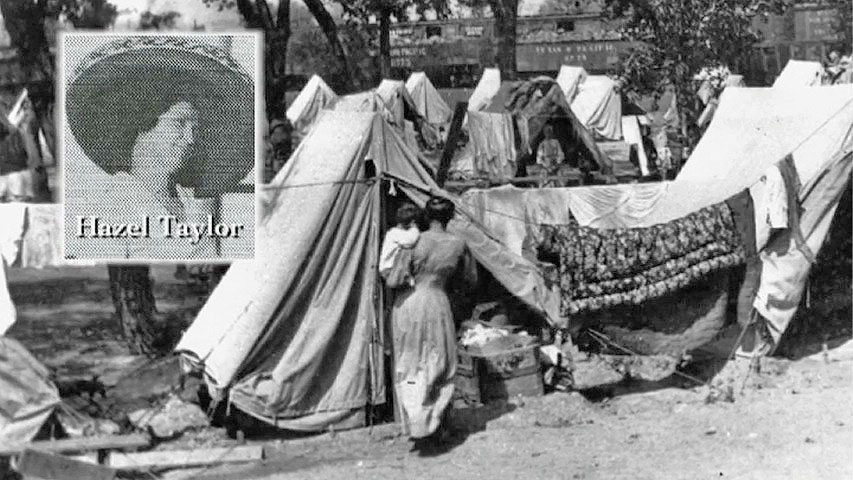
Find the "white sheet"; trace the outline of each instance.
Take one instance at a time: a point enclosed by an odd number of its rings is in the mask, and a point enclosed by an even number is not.
[[[622,132],[625,142],[635,146],[638,154],[639,167],[642,175],[646,176],[650,174],[648,163],[648,159],[643,145],[639,122],[637,116],[622,116]]]
[[[567,101],[571,104],[578,92],[580,86],[586,79],[588,75],[583,67],[563,65],[560,70],[556,79],[557,84],[559,85],[565,96]]]
[[[482,76],[470,97],[468,103],[468,111],[479,111],[485,109],[490,103],[499,90],[501,85],[501,76],[500,71],[496,68],[486,68]]]
[[[605,76],[589,76],[580,86],[577,95],[571,103],[571,108],[582,124],[599,135],[610,140],[618,140],[622,139],[621,108],[621,100],[616,91],[616,86],[613,80]]]

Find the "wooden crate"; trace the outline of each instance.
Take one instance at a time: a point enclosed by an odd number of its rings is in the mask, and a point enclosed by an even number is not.
[[[454,377],[455,390],[454,391],[454,401],[461,401],[467,405],[477,405],[483,402],[480,392],[480,383],[479,370],[475,365],[474,359],[469,355],[463,355],[460,349],[456,373]]]
[[[540,372],[538,342],[523,347],[497,352],[483,352],[473,349],[469,350],[461,347],[458,352],[459,359],[456,378],[457,399],[464,399],[466,403],[483,402],[521,396],[538,396],[545,393]]]

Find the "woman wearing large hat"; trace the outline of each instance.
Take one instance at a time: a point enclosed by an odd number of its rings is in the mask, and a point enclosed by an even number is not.
[[[80,216],[97,215],[111,222],[136,222],[145,215],[152,220],[162,215],[172,215],[180,221],[191,221],[201,213],[215,213],[216,199],[225,192],[234,191],[254,165],[254,87],[251,77],[232,59],[230,52],[204,41],[204,36],[122,36],[89,54],[66,75],[65,114],[70,131],[86,158],[99,168],[86,168],[86,159],[66,157],[66,223]],[[164,238],[159,232],[160,225],[152,225],[150,238],[88,239],[84,242],[73,238],[76,232],[66,233],[66,256],[97,258],[207,258],[217,256],[214,242],[191,243],[186,239]],[[84,36],[66,36],[64,46],[67,50],[77,48],[91,39]]]

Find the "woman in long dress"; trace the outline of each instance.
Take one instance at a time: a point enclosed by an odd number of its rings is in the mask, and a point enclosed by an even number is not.
[[[414,286],[399,293],[395,299],[392,312],[395,365],[394,381],[398,399],[402,406],[411,437],[417,440],[430,438],[438,431],[452,398],[454,387],[452,382],[457,363],[455,326],[449,298],[446,291],[451,281],[460,280],[472,287],[477,278],[476,265],[464,241],[446,231],[447,224],[454,214],[454,206],[449,200],[433,197],[426,205],[425,213],[429,224],[428,229],[421,234],[416,245],[411,251],[411,260],[406,263],[414,280]],[[388,285],[395,289],[405,285]]]

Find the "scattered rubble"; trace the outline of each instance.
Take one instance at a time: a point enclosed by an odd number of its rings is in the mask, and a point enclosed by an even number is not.
[[[203,410],[197,405],[186,402],[175,396],[170,396],[163,406],[137,410],[127,415],[131,423],[137,428],[150,431],[155,437],[163,439],[173,438],[187,430],[209,426],[209,419]]]

